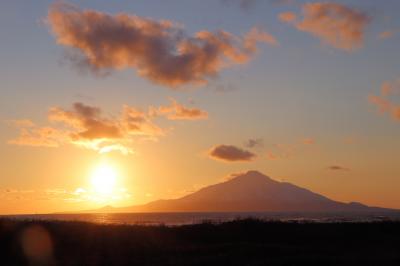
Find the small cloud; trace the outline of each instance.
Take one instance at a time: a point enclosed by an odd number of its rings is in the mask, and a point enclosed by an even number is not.
[[[294,22],[297,18],[297,15],[293,12],[283,12],[278,15],[279,20],[286,23],[290,23]]]
[[[245,146],[248,148],[255,148],[262,147],[263,145],[263,139],[259,138],[255,138],[257,139],[249,139],[245,142]]]
[[[21,146],[43,147],[47,147],[54,148],[60,146],[60,140],[66,138],[65,134],[61,131],[51,127],[34,127],[30,125],[29,126],[20,128],[20,133],[18,137],[14,139],[8,141],[8,144],[16,145]]]
[[[266,154],[266,158],[269,160],[274,160],[289,159],[293,157],[300,152],[305,150],[308,146],[315,145],[315,139],[311,138],[304,138],[306,139],[302,139],[296,143],[292,144],[275,144],[270,147]]]
[[[166,106],[161,106],[157,108],[153,108],[151,111],[152,116],[153,115],[157,115],[164,116],[168,119],[171,120],[203,120],[208,118],[208,112],[205,111],[198,108],[191,108],[187,107],[182,104],[178,103],[175,99],[170,98],[171,104],[172,105]]]
[[[224,176],[222,180],[224,181],[228,181],[237,177],[245,174],[247,172],[238,172],[236,173],[231,173],[225,176],[225,178]]]
[[[331,165],[333,166],[328,166],[327,170],[328,168],[328,170],[337,171],[350,171],[350,169],[349,168],[337,165]]]
[[[350,52],[358,49],[362,47],[364,42],[364,36],[365,30],[371,19],[368,15],[363,12],[338,3],[328,2],[315,2],[313,3],[307,3],[302,6],[302,11],[303,19],[301,20],[297,19],[298,16],[292,12],[286,12],[279,14],[279,19],[284,22],[291,24],[296,28],[301,31],[307,32],[319,38],[322,42],[335,48]]]
[[[315,139],[311,138],[306,138],[302,140],[302,143],[306,145],[311,145],[315,144]]]
[[[88,192],[84,189],[79,187],[80,188],[75,189],[75,191],[71,194],[76,195],[80,195]]]
[[[273,160],[271,161],[276,160],[280,159],[280,157],[272,152],[267,152],[267,159],[269,160]]]
[[[387,31],[380,32],[378,36],[378,38],[382,40],[387,39],[388,39],[394,36],[397,31],[393,30],[385,30]]]
[[[267,152],[266,156],[268,160],[274,160],[287,159],[292,157],[295,153],[299,147],[299,145],[283,144],[274,144],[272,148]]]
[[[238,87],[235,86],[229,83],[227,84],[216,84],[216,85],[211,87],[211,89],[217,93],[227,93],[232,92],[238,90]]]
[[[22,119],[18,120],[12,120],[8,121],[9,123],[10,124],[11,124],[19,128],[25,128],[34,127],[35,125],[31,120],[27,119]]]
[[[218,145],[211,148],[208,153],[210,157],[217,160],[221,160],[227,162],[248,162],[253,160],[256,156],[255,154],[251,152],[232,145]]]
[[[400,90],[400,79],[393,81],[386,81],[382,83],[380,90],[380,95],[372,95],[372,94],[368,96],[368,101],[372,104],[377,107],[378,112],[382,114],[388,113],[394,120],[400,121],[400,105],[393,102],[390,98],[391,95],[398,94]]]

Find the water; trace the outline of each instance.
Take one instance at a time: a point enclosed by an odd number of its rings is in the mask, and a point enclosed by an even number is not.
[[[126,224],[157,225],[161,224],[170,225],[175,225],[194,224],[208,221],[217,223],[237,219],[252,218],[256,218],[264,220],[297,221],[328,222],[362,222],[385,221],[400,221],[400,212],[361,212],[357,213],[343,212],[327,213],[307,212],[210,212],[189,212],[185,213],[102,213],[80,214],[47,214],[25,215],[10,215],[5,217],[20,220],[51,220],[74,221],[80,221],[107,224]]]

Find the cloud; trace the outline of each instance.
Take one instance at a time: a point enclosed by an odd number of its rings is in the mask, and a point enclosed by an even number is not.
[[[221,160],[227,162],[237,162],[239,161],[244,162],[248,162],[253,160],[256,156],[255,154],[251,152],[232,145],[218,145],[211,148],[208,153],[210,157],[217,160]]]
[[[306,138],[302,140],[302,143],[306,145],[311,145],[315,144],[315,139],[313,138]]]
[[[349,168],[337,165],[331,165],[333,166],[328,166],[327,170],[328,168],[328,170],[337,171],[350,171],[350,169]]]
[[[259,138],[255,139],[249,139],[245,142],[245,146],[248,148],[253,148],[262,147],[263,145],[263,139]]]
[[[78,187],[74,190],[70,190],[58,188],[35,190],[30,190],[8,189],[1,191],[0,189],[0,199],[5,201],[26,200],[32,201],[39,200],[65,202],[118,202],[118,201],[131,198],[131,193],[125,189],[119,188],[115,189],[112,194],[100,194],[92,189],[88,188],[87,189]]]
[[[314,145],[316,145],[316,142],[314,138],[306,138],[302,139],[296,143],[286,144],[275,144],[267,150],[266,157],[269,160],[274,160],[289,159],[293,157],[297,154],[310,148],[309,146]]]
[[[376,107],[378,112],[383,114],[387,113],[395,120],[400,121],[400,104],[394,103],[390,98],[390,96],[395,95],[400,93],[400,79],[392,81],[386,81],[382,83],[380,90],[380,95],[376,95],[370,94],[368,97],[368,101]]]
[[[205,111],[198,108],[190,108],[183,105],[179,103],[175,100],[174,99],[170,99],[171,103],[171,105],[167,106],[161,106],[158,108],[154,108],[150,111],[152,115],[156,115],[163,116],[170,120],[203,120],[208,118],[208,112]]]
[[[377,37],[379,38],[377,39],[383,40],[391,38],[398,34],[400,31],[400,29],[398,28],[394,28],[386,30],[385,30],[379,33]]]
[[[284,22],[291,24],[299,30],[302,31],[307,32],[319,38],[322,42],[335,48],[350,52],[358,49],[362,47],[364,42],[364,36],[365,30],[371,19],[368,15],[361,11],[346,6],[341,4],[329,2],[317,2],[313,3],[307,3],[303,5],[302,10],[303,19],[301,20],[297,19],[297,15],[291,12],[287,12],[279,14],[279,19]]]
[[[297,18],[297,15],[293,12],[283,12],[278,15],[279,20],[283,22],[288,23],[294,22]]]
[[[391,38],[399,31],[397,30],[388,30],[381,32],[378,34],[378,38],[382,40]]]
[[[272,148],[268,151],[266,156],[268,160],[275,160],[286,159],[291,158],[300,147],[298,144],[274,144]]]
[[[137,108],[126,105],[124,105],[119,116],[115,117],[108,117],[104,116],[100,108],[91,106],[78,102],[73,104],[71,109],[66,109],[59,107],[53,107],[49,108],[48,119],[53,125],[43,127],[37,126],[29,120],[17,120],[12,123],[16,125],[20,132],[18,138],[8,141],[9,144],[26,146],[41,147],[58,147],[65,144],[72,144],[82,148],[94,150],[100,153],[107,153],[113,151],[118,151],[125,155],[134,153],[131,147],[132,141],[138,137],[155,140],[159,137],[165,135],[166,131],[154,123],[153,107],[149,107],[149,111],[142,111]],[[188,120],[205,119],[209,116],[204,110],[187,108],[173,99],[170,100],[173,102],[171,109],[161,114],[170,120],[183,119]]]
[[[283,158],[278,155],[273,153],[274,152],[269,151],[266,156],[268,160],[272,160],[271,161],[280,159]]]
[[[380,113],[389,113],[393,119],[400,121],[400,105],[395,104],[389,100],[381,96],[369,95],[368,99],[371,104],[375,105]]]
[[[152,120],[152,116],[147,113],[142,111],[137,108],[125,105],[123,107],[121,123],[123,128],[127,134],[132,135],[148,136],[153,137],[165,135],[165,131],[156,125]]]
[[[217,93],[227,93],[232,92],[238,90],[238,87],[237,87],[230,83],[226,83],[228,84],[217,84],[214,86],[210,87],[211,90]]]
[[[124,135],[116,122],[101,117],[101,110],[96,107],[92,107],[78,102],[73,104],[73,111],[68,111],[58,107],[54,107],[50,109],[49,114],[49,120],[52,121],[61,122],[79,131],[75,133],[71,133],[71,138],[76,141],[83,140],[106,139],[119,139]]]
[[[394,93],[398,93],[400,88],[400,79],[397,79],[399,80],[393,82],[387,81],[383,82],[380,89],[382,97],[383,96],[388,96]]]
[[[233,179],[239,176],[243,175],[247,173],[245,170],[244,172],[242,172],[230,173],[222,178],[222,181],[225,182]]]
[[[42,147],[49,147],[53,148],[59,146],[59,140],[66,138],[65,134],[61,131],[51,127],[39,127],[29,120],[23,120],[24,124],[16,124],[16,125],[20,132],[19,136],[15,139],[9,140],[8,144],[23,146]]]
[[[85,66],[96,72],[125,69],[127,68],[136,69],[137,73],[155,83],[171,87],[176,87],[187,84],[204,85],[211,78],[216,77],[222,69],[238,64],[243,64],[249,61],[257,51],[257,43],[262,42],[276,45],[277,41],[273,36],[255,27],[242,37],[220,30],[215,32],[201,31],[190,37],[184,32],[182,25],[166,20],[157,20],[124,13],[113,15],[92,10],[82,10],[75,6],[63,3],[57,3],[50,7],[47,19],[49,25],[59,44],[73,49],[72,59],[81,66]]]

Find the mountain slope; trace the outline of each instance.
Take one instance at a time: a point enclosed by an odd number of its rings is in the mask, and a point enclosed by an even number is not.
[[[289,183],[276,181],[256,171],[250,171],[228,181],[203,188],[198,191],[178,199],[162,200],[155,201],[144,205],[112,209],[116,212],[170,212],[197,211],[201,212],[220,211],[325,211],[377,211],[386,209],[369,207],[359,203],[344,203],[331,200],[323,196]]]

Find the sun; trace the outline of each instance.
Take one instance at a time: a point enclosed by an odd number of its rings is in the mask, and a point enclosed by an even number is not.
[[[107,164],[101,164],[94,169],[92,173],[90,181],[91,181],[91,185],[93,189],[96,193],[103,194],[110,194],[114,191],[116,184],[117,174],[115,169],[109,165]]]

